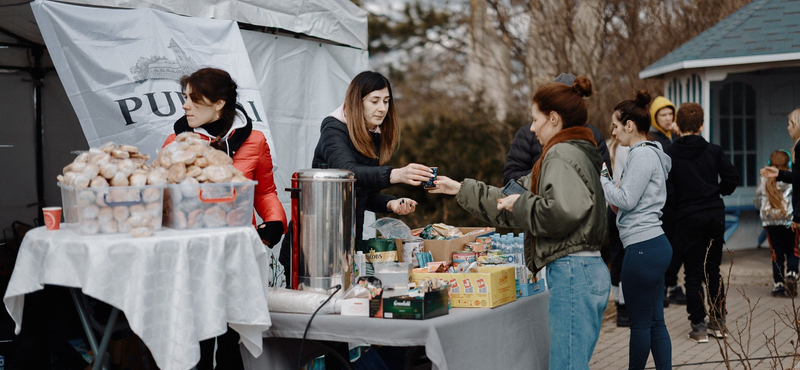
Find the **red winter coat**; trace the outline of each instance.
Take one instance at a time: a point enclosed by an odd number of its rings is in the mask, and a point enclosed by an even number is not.
[[[284,228],[284,234],[287,229],[287,218],[281,203],[278,198],[273,175],[273,168],[270,150],[263,133],[254,129],[249,136],[233,156],[233,165],[249,179],[258,181],[255,190],[254,208],[263,221],[281,221]],[[162,148],[175,140],[176,134],[172,133],[165,141]],[[213,139],[197,131],[197,134],[210,141]]]

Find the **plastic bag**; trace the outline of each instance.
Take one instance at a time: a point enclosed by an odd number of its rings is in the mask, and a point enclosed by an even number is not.
[[[371,226],[379,231],[384,238],[395,239],[408,239],[412,237],[411,230],[405,223],[397,219],[387,217],[376,220]]]

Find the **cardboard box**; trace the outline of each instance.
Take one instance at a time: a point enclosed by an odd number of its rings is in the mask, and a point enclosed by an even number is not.
[[[517,297],[525,297],[533,295],[545,291],[545,285],[543,280],[540,280],[534,283],[517,283]]]
[[[452,252],[463,251],[466,243],[474,242],[478,236],[486,235],[495,231],[494,227],[483,232],[470,235],[447,240],[424,240],[423,249],[426,252],[431,252],[434,261],[452,261]],[[482,230],[482,227],[458,227],[465,234],[475,230]]]
[[[479,268],[477,273],[412,273],[412,281],[419,281],[436,278],[450,282],[450,299],[452,307],[496,307],[516,300],[517,296],[513,267],[498,265],[500,266],[484,266]]]
[[[425,319],[445,315],[449,313],[448,302],[448,292],[444,288],[436,291],[425,293],[424,297],[396,296],[382,299],[384,308],[383,317],[389,319]]]

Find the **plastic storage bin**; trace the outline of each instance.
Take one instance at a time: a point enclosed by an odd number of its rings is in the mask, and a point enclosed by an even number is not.
[[[160,230],[162,225],[163,197],[164,186],[136,186],[93,188],[77,188],[58,183],[61,188],[64,218],[69,227],[75,227],[78,232],[85,235],[102,234],[128,233],[137,228],[146,228],[152,231]]]
[[[251,224],[253,215],[254,193],[256,181],[250,181],[239,183],[211,183],[189,184],[172,184],[166,185],[164,204],[164,226],[176,229],[193,229],[243,226]]]

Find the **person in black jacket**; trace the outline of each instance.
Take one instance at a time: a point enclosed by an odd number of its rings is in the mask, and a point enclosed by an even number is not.
[[[364,214],[366,210],[382,213],[392,212],[401,216],[414,212],[417,202],[408,198],[396,198],[379,192],[395,183],[403,183],[416,186],[432,178],[432,170],[427,166],[412,163],[402,168],[393,168],[386,165],[399,142],[400,128],[396,115],[390,83],[382,74],[366,71],[357,75],[350,84],[347,91],[344,104],[322,121],[320,138],[314,152],[311,168],[332,168],[348,170],[354,172],[356,179],[355,187],[356,209],[356,240],[361,240],[363,227]]]
[[[673,250],[683,252],[688,317],[691,323],[690,339],[700,343],[708,342],[707,331],[719,338],[723,337],[725,308],[724,286],[720,276],[720,268],[725,227],[724,203],[720,195],[731,195],[741,179],[738,172],[720,146],[707,142],[700,134],[703,129],[703,109],[698,103],[683,103],[677,113],[677,123],[682,135],[664,151],[672,158],[672,166],[667,183],[667,202],[666,206],[673,215],[675,235],[674,243],[680,245]],[[705,279],[707,285],[710,322],[706,325],[702,286]]]
[[[800,189],[800,171],[795,171],[796,166],[790,171],[779,171],[776,167],[770,166],[766,166],[760,170],[761,176],[769,178],[775,178],[779,181],[792,184],[793,189]],[[795,143],[792,153],[792,163],[795,163],[796,155],[800,150],[800,108],[797,108],[788,115],[789,120],[787,129],[792,139]],[[800,198],[793,195],[792,200],[793,211],[791,229],[797,233],[800,228]]]

